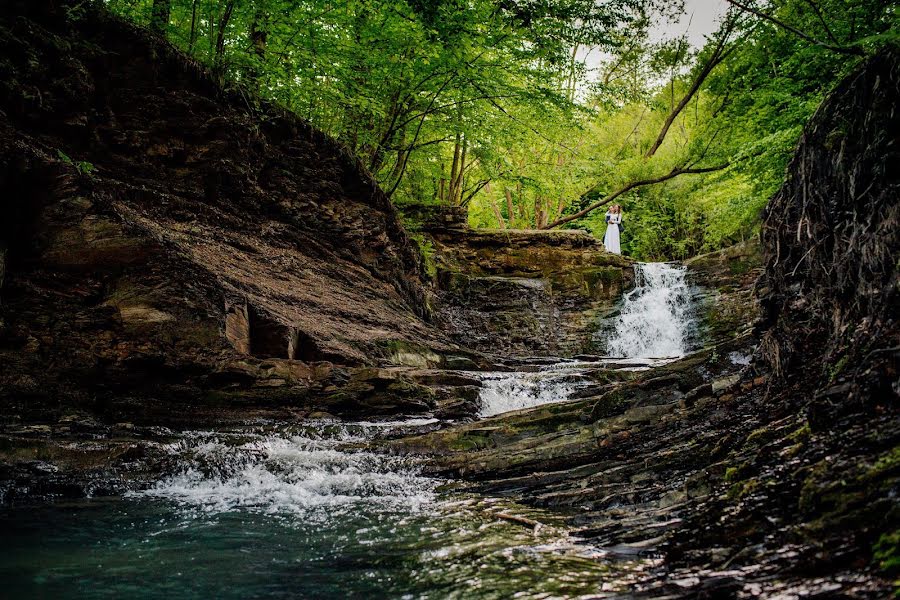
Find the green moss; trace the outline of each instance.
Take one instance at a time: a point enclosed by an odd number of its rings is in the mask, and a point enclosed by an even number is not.
[[[804,443],[798,443],[792,445],[788,447],[784,450],[784,456],[790,458],[797,456],[804,448]]]
[[[788,435],[786,439],[791,442],[796,443],[802,443],[808,440],[810,436],[811,432],[808,422],[804,424],[804,425],[795,431]]]
[[[900,530],[896,530],[892,532],[883,534],[873,548],[873,556],[879,567],[886,575],[893,578],[900,576]],[[895,594],[900,591],[900,581],[895,581]]]
[[[860,478],[861,482],[867,482],[897,473],[900,469],[900,446],[897,446],[881,455],[876,461]]]
[[[491,447],[494,445],[490,438],[483,433],[467,432],[448,442],[448,447],[452,450],[465,452],[479,450]]]
[[[849,361],[849,357],[850,356],[846,355],[841,358],[834,364],[829,367],[828,370],[829,383],[833,382],[843,371],[847,365]]]
[[[436,252],[433,242],[422,233],[412,233],[408,235],[416,245],[419,251],[425,271],[428,277],[433,280],[436,278],[438,269],[435,256]]]
[[[768,443],[774,440],[778,437],[777,431],[765,426],[752,431],[747,439],[747,443],[761,445]]]
[[[728,261],[728,266],[729,270],[732,275],[742,275],[748,272],[751,268],[751,264],[746,260],[737,259],[733,259]]]
[[[745,481],[740,481],[733,484],[727,494],[727,498],[732,501],[740,500],[753,492],[759,488],[760,484],[759,480],[755,478],[752,478]]]
[[[798,504],[801,509],[806,511],[811,510],[816,507],[820,498],[821,488],[821,478],[828,470],[828,463],[824,460],[809,468],[809,473],[805,479],[801,488]]]
[[[378,344],[386,349],[391,361],[396,364],[421,368],[427,368],[439,365],[441,361],[441,357],[428,347],[420,344],[403,340],[388,340]]]
[[[725,481],[729,483],[737,482],[745,479],[749,471],[749,466],[745,464],[741,464],[726,468]]]

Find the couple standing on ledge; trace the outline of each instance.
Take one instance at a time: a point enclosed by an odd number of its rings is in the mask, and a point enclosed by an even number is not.
[[[607,211],[605,215],[607,226],[606,232],[603,241],[606,251],[617,254],[621,254],[620,241],[620,234],[624,229],[622,225],[623,213],[620,205],[615,204]]]

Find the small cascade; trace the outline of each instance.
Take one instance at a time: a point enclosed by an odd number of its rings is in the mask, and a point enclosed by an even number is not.
[[[399,510],[413,512],[432,501],[435,482],[419,475],[416,466],[409,459],[361,451],[345,451],[342,446],[366,440],[378,434],[376,424],[357,424],[351,427],[325,424],[291,432],[249,434],[245,433],[189,433],[169,449],[182,467],[178,473],[135,495],[171,500],[185,507],[208,513],[219,513],[241,510],[260,513],[301,515],[308,521],[327,519],[347,511],[357,511],[362,504],[374,512]]]
[[[633,359],[671,359],[683,356],[691,349],[690,337],[695,330],[694,299],[695,291],[686,279],[687,267],[666,263],[638,263],[634,266],[636,287],[625,295],[620,314],[612,320],[605,332],[606,342],[606,352],[609,356]]]
[[[480,396],[481,407],[479,417],[488,417],[507,412],[566,400],[578,384],[576,380],[578,374],[557,364],[554,368],[532,372],[487,373],[481,376],[483,381]]]
[[[686,267],[669,263],[637,263],[635,267],[636,287],[624,296],[620,312],[606,323],[598,337],[603,340],[606,356],[592,358],[590,362],[566,360],[543,366],[539,370],[476,374],[483,382],[480,394],[480,417],[488,417],[511,411],[568,400],[579,386],[587,383],[585,373],[591,369],[645,369],[683,356],[693,349],[697,332],[695,313],[697,290],[688,282]]]

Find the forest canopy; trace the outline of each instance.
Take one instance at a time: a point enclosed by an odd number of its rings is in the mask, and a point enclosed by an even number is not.
[[[236,86],[287,107],[342,142],[363,161],[401,212],[425,204],[466,206],[472,226],[498,228],[580,227],[602,237],[604,206],[613,200],[623,205],[626,215],[625,253],[644,260],[679,259],[741,241],[756,233],[762,207],[778,187],[804,124],[830,89],[866,56],[885,44],[897,44],[897,3],[885,0],[730,0],[716,31],[697,49],[684,34],[661,39],[652,32],[683,13],[680,2],[654,0],[106,0],[109,8],[154,30],[209,67],[223,84]]]

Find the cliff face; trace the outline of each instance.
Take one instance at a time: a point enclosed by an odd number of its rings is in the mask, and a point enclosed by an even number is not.
[[[787,379],[804,373],[811,359],[822,363],[821,377],[832,367],[832,382],[839,376],[860,382],[868,361],[880,362],[895,356],[898,339],[897,319],[900,302],[900,279],[897,269],[900,252],[900,151],[900,118],[897,113],[900,94],[900,49],[875,56],[866,67],[841,84],[819,110],[806,129],[790,167],[785,185],[766,208],[762,236],[767,271],[759,286],[766,328],[762,355],[777,375]],[[870,393],[892,395],[888,379],[880,387],[871,380],[855,393],[856,401]]]
[[[691,282],[698,286],[702,293],[701,304],[703,308],[701,329],[703,337],[713,343],[751,332],[760,315],[759,304],[754,294],[755,283],[762,272],[761,248],[758,239],[751,239],[722,250],[695,257],[685,262]]]
[[[440,227],[431,229],[430,236],[434,246],[437,288],[435,310],[446,331],[458,343],[495,356],[568,356],[592,351],[594,334],[600,326],[602,317],[612,311],[624,291],[633,285],[634,274],[630,259],[604,252],[602,244],[590,235],[577,231],[470,230],[458,227]]]
[[[272,107],[252,106],[239,91],[223,92],[203,70],[165,43],[89,4],[25,0],[6,3],[0,17],[0,340],[0,395],[22,408],[38,398],[53,403],[68,392],[80,397],[142,395],[208,399],[220,392],[261,388],[292,403],[316,386],[329,388],[333,363],[347,365],[400,362],[436,363],[451,346],[428,324],[418,250],[409,242],[387,198],[351,156],[311,126]]]

